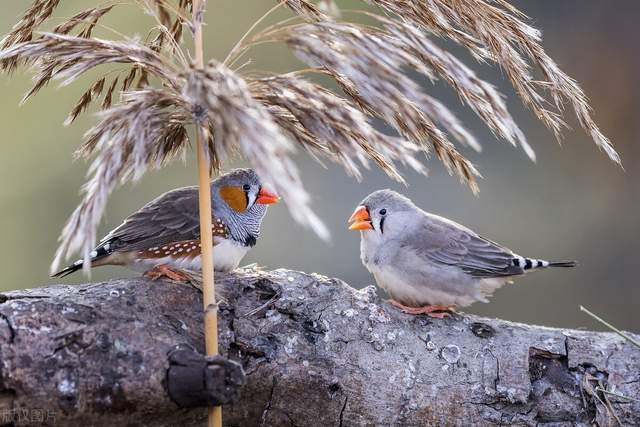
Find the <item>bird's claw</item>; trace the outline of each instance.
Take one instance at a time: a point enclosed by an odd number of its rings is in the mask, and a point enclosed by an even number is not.
[[[154,281],[155,281],[163,277],[166,277],[172,280],[179,282],[186,282],[190,280],[184,273],[172,269],[165,264],[161,264],[144,273],[144,275]]]
[[[444,318],[449,317],[455,312],[455,305],[451,305],[447,306],[443,305],[428,305],[420,307],[414,307],[406,306],[392,299],[389,302],[389,303],[403,312],[407,314],[415,315],[424,314],[430,317],[440,319]]]

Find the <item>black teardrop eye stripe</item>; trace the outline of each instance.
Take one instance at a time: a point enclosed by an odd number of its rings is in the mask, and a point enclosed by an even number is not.
[[[386,216],[383,216],[380,221],[380,229],[381,233],[384,233],[384,222],[386,218]]]
[[[249,198],[249,190],[245,188],[246,187],[248,186],[245,183],[245,186],[243,186],[243,188],[245,195],[246,207],[248,210],[250,201]]]

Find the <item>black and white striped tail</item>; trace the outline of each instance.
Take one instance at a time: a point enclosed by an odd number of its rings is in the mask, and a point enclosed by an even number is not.
[[[51,275],[51,277],[56,278],[62,278],[67,276],[83,268],[84,261],[80,259],[56,273]],[[109,247],[108,243],[105,245],[97,248],[90,254],[92,262],[96,260],[104,257],[110,254]]]
[[[512,260],[514,266],[523,268],[523,270],[530,270],[539,268],[558,267],[576,267],[576,261],[549,261],[537,259],[528,258],[517,256]]]

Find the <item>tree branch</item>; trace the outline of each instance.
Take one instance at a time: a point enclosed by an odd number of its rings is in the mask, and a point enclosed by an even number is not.
[[[286,270],[266,272],[247,269],[219,277],[221,354],[243,365],[247,381],[237,402],[224,406],[226,426],[264,426],[467,425],[520,425],[588,423],[640,425],[640,359],[640,351],[614,334],[537,327],[464,314],[442,320],[405,315],[380,300],[372,286],[357,291],[338,280]],[[156,426],[201,425],[206,418],[206,408],[180,408],[209,402],[188,398],[197,386],[198,372],[213,369],[218,374],[203,374],[210,399],[230,403],[244,379],[227,359],[205,362],[193,354],[184,353],[178,366],[196,365],[192,373],[169,372],[170,360],[176,361],[176,350],[192,348],[204,354],[201,292],[188,285],[151,281],[140,278],[74,286],[61,285],[0,294],[0,417],[0,423],[30,424],[16,418],[42,409],[50,424],[73,426],[151,423]]]

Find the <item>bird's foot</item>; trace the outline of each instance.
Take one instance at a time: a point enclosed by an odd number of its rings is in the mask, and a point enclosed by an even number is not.
[[[403,312],[409,314],[415,315],[424,314],[430,317],[440,319],[451,316],[455,311],[455,305],[428,305],[420,307],[414,307],[406,306],[390,298],[389,303]]]
[[[144,275],[154,281],[159,279],[165,277],[178,282],[189,282],[189,277],[180,271],[171,269],[167,264],[161,264],[144,273]]]

